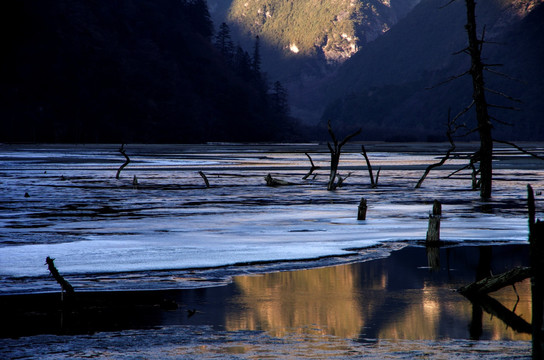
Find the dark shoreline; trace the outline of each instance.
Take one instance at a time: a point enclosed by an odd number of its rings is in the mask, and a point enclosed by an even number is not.
[[[74,298],[61,302],[60,293],[50,293],[0,296],[0,314],[4,324],[0,331],[0,338],[15,338],[43,334],[72,335],[140,329],[148,329],[176,325],[208,325],[221,328],[225,327],[225,318],[244,318],[248,316],[247,308],[252,301],[258,302],[261,295],[250,291],[261,288],[267,291],[277,287],[279,307],[294,314],[306,309],[300,308],[308,298],[293,303],[294,308],[286,309],[282,299],[286,296],[297,296],[297,292],[308,292],[307,285],[316,281],[323,283],[323,268],[297,270],[266,275],[240,276],[242,284],[245,277],[252,285],[247,289],[241,288],[237,281],[224,286],[177,290],[91,292],[77,292]],[[333,266],[331,271],[339,270],[361,280],[353,280],[348,291],[356,286],[354,294],[361,294],[361,304],[368,302],[368,296],[381,298],[375,311],[366,315],[367,320],[372,319],[370,328],[363,330],[366,337],[377,337],[381,330],[419,301],[419,293],[427,288],[435,288],[438,297],[453,297],[454,303],[470,302],[451,290],[473,280],[482,257],[489,254],[493,272],[498,273],[514,266],[528,264],[528,244],[481,245],[445,246],[436,250],[440,265],[439,269],[430,269],[428,259],[429,253],[424,247],[411,246],[392,252],[389,257],[351,264]],[[459,336],[469,338],[470,334],[458,335],[466,332],[466,325],[459,329],[447,329],[447,323],[460,320],[448,318],[439,322],[442,330],[454,338]],[[340,294],[336,288],[328,301],[328,287],[337,285],[325,285],[321,293],[319,289],[314,290],[316,297],[324,297],[323,302],[334,302]],[[284,279],[275,284],[274,279],[280,275],[292,277],[289,283]],[[313,271],[318,275],[300,280],[295,280],[300,276],[310,275]],[[331,284],[341,283],[344,278],[333,278]],[[383,281],[384,275],[387,279],[387,284],[376,285]],[[276,317],[280,318],[287,315],[277,312]],[[333,272],[326,276],[339,276]]]

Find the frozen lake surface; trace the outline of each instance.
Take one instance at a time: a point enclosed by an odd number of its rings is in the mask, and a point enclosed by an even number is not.
[[[329,158],[326,144],[242,145],[236,144],[182,145],[128,145],[126,150],[132,161],[122,172],[119,181],[114,176],[124,160],[116,145],[1,145],[0,151],[0,294],[58,291],[58,286],[50,276],[44,263],[47,256],[54,258],[57,268],[79,291],[193,288],[228,283],[233,275],[329,265],[382,257],[409,242],[425,240],[428,214],[435,198],[443,203],[442,240],[460,243],[527,243],[526,184],[534,185],[539,206],[544,185],[544,162],[505,148],[500,148],[494,160],[494,189],[492,201],[484,203],[479,200],[479,192],[471,190],[470,171],[465,170],[448,179],[443,178],[467,163],[466,154],[475,149],[474,144],[459,146],[458,158],[431,172],[421,189],[413,189],[427,165],[436,162],[449,146],[442,144],[385,144],[365,144],[374,170],[381,168],[378,188],[371,189],[365,162],[358,144],[345,145],[339,170],[344,176],[351,172],[343,187],[331,192],[326,190]],[[273,177],[295,183],[291,186],[267,187],[264,178],[269,172]],[[357,221],[357,207],[362,196],[369,204],[366,221]],[[308,152],[319,169],[306,180],[302,179],[311,166],[304,152]],[[525,144],[532,150],[542,153],[542,144]],[[211,185],[208,189],[198,171],[205,173]],[[139,186],[132,186],[135,175]]]

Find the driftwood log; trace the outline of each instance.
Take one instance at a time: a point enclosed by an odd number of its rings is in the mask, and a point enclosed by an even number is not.
[[[268,175],[264,178],[267,186],[279,186],[296,185],[293,183],[278,179],[272,177],[271,174],[266,174]]]
[[[517,267],[508,271],[498,275],[491,276],[462,287],[458,289],[458,292],[464,295],[475,295],[479,294],[481,295],[496,291],[504,287],[509,286],[526,279],[533,275],[533,270],[529,267]]]

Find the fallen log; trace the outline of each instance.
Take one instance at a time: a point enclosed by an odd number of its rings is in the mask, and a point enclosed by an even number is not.
[[[282,180],[273,178],[270,173],[264,178],[266,182],[267,187],[268,186],[279,186],[296,185],[293,183]]]
[[[490,276],[460,288],[457,291],[463,295],[484,295],[498,290],[506,286],[514,285],[516,283],[525,280],[533,275],[533,269],[529,267],[517,267],[498,275]]]

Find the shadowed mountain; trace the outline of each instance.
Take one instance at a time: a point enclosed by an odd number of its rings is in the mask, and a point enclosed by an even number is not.
[[[455,114],[470,104],[472,91],[471,79],[468,75],[440,86],[436,85],[453,76],[461,74],[470,68],[470,57],[464,53],[452,55],[466,47],[464,2],[455,2],[444,8],[439,8],[444,2],[433,0],[423,0],[410,14],[387,33],[363,49],[344,64],[333,79],[321,90],[324,98],[333,100],[329,102],[322,116],[322,125],[330,118],[340,123],[339,127],[363,127],[363,136],[370,139],[411,140],[445,140],[448,107]],[[542,4],[522,11],[515,2],[486,1],[477,4],[477,19],[482,34],[484,24],[486,28],[486,39],[494,43],[484,44],[483,56],[486,63],[504,65],[491,69],[508,75],[507,77],[487,72],[486,82],[489,88],[523,100],[523,104],[517,104],[488,92],[488,103],[506,106],[516,106],[523,110],[518,112],[492,109],[492,115],[500,120],[516,124],[508,127],[496,122],[495,137],[505,139],[518,139],[535,140],[542,139],[544,131],[540,120],[544,109],[544,102],[540,95],[544,89],[544,48],[540,43],[544,35],[544,8]],[[469,124],[476,124],[470,115],[459,121]]]

